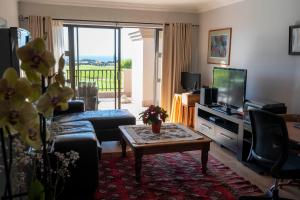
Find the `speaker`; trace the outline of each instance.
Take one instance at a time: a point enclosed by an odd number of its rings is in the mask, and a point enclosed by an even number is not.
[[[217,103],[218,101],[218,88],[211,88],[211,95],[212,103]]]
[[[216,88],[201,88],[200,99],[200,104],[205,105],[212,105],[213,103],[217,103],[218,97],[218,89]]]

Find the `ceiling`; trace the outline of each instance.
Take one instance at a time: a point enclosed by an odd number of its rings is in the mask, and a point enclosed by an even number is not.
[[[21,2],[28,2],[48,4],[63,5],[84,6],[93,7],[112,8],[127,9],[142,10],[165,11],[187,12],[190,13],[198,13],[214,9],[242,1],[244,0],[18,0]]]

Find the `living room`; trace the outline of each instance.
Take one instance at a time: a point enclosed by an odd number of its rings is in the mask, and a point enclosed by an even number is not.
[[[249,0],[225,1],[191,0],[183,2],[175,0],[163,1],[151,1],[117,0],[112,2],[68,0],[63,2],[51,0],[46,1],[30,0],[1,0],[0,11],[0,17],[5,20],[6,27],[15,27],[28,28],[29,16],[48,16],[55,20],[61,20],[74,25],[112,26],[116,28],[125,27],[164,29],[166,24],[178,23],[191,25],[191,63],[186,70],[192,73],[201,74],[201,86],[214,87],[214,71],[219,67],[230,69],[246,70],[245,93],[244,100],[254,100],[261,99],[284,104],[287,109],[285,113],[295,115],[300,114],[300,75],[299,43],[294,52],[289,52],[290,40],[289,26],[294,26],[296,30],[300,22],[300,15],[298,9],[300,5],[299,0],[289,0],[285,1],[275,0]],[[212,138],[208,155],[207,171],[210,176],[198,177],[205,166],[201,166],[205,160],[198,159],[206,156],[198,148],[199,144],[190,144],[189,148],[196,150],[186,154],[168,154],[164,157],[149,155],[143,157],[141,179],[144,185],[140,187],[135,181],[134,167],[127,168],[126,164],[134,163],[130,142],[125,139],[128,160],[118,163],[122,149],[119,142],[101,142],[102,151],[97,191],[97,199],[166,199],[170,198],[179,199],[237,199],[241,196],[254,195],[262,195],[272,184],[272,174],[261,175],[261,171],[242,162],[237,156],[243,150],[237,141],[237,153]],[[208,49],[210,44],[211,32],[220,29],[230,29],[229,53],[226,62],[209,62]],[[194,167],[197,172],[188,172],[197,179],[193,184],[187,184],[188,177],[178,177],[177,182],[170,177],[189,174],[183,170],[183,164],[170,166],[170,170],[178,171],[178,173],[167,172],[159,167],[167,168],[168,163],[179,162],[181,159],[183,163],[192,162],[187,167]],[[299,186],[283,186],[279,190],[279,196],[297,200],[300,193]],[[225,118],[239,124],[240,122],[224,114],[219,114],[206,108],[202,108],[198,99],[195,107]],[[221,189],[214,185],[210,187],[202,183],[200,188],[192,187],[207,179],[209,185],[215,180],[212,176],[220,178]],[[114,166],[119,165],[129,171],[129,176],[123,177],[124,171],[117,176],[113,175],[120,170]],[[170,122],[173,115],[171,102],[167,106],[163,103],[162,107],[168,112]],[[115,108],[123,108],[117,97],[122,96],[115,89],[116,99]],[[198,113],[192,113],[192,122],[196,130]],[[4,194],[5,179],[2,173],[0,195]],[[165,96],[170,96],[168,101],[172,102],[174,93],[181,93],[181,89]],[[102,135],[104,139],[111,138],[110,133]],[[102,185],[110,185],[121,189],[113,189]],[[104,127],[93,127],[96,132]],[[176,84],[180,86],[180,79],[176,78]],[[129,116],[125,121],[133,124]],[[299,175],[294,175],[293,179],[299,179]],[[181,190],[181,192],[170,192],[173,190]],[[66,139],[61,139],[63,146]],[[172,155],[179,158],[172,160]],[[151,171],[151,164],[156,169]],[[103,122],[109,124],[111,119]],[[107,171],[110,166],[113,172]],[[6,186],[5,195],[9,192]],[[134,116],[135,120],[139,120],[138,116]],[[229,174],[224,178],[221,174]],[[58,145],[57,149],[64,147]],[[179,183],[184,185],[179,188]],[[122,121],[124,118],[116,118]],[[160,164],[157,160],[163,160]],[[112,115],[121,114],[116,112]],[[183,113],[179,112],[180,118]],[[125,184],[129,184],[127,189]]]

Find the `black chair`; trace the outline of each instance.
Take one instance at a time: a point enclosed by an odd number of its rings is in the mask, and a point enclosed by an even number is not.
[[[286,123],[283,118],[279,116],[265,111],[259,110],[253,110],[249,111],[252,128],[252,145],[248,159],[249,162],[254,162],[259,165],[269,170],[271,174],[274,179],[274,185],[270,188],[265,196],[253,197],[255,196],[243,196],[239,198],[240,200],[253,199],[285,199],[279,197],[279,179],[291,179],[300,178],[300,157],[295,154],[290,153],[289,148],[289,141]]]

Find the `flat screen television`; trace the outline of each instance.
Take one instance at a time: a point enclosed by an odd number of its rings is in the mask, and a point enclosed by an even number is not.
[[[189,91],[195,89],[200,89],[201,85],[201,74],[186,72],[181,72],[181,85],[184,90]]]
[[[246,90],[247,74],[247,70],[242,69],[224,68],[219,67],[215,67],[213,71],[213,87],[218,88],[218,103],[228,106],[228,107],[239,108],[243,106],[245,99]]]

